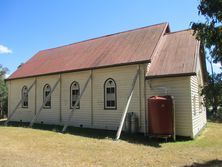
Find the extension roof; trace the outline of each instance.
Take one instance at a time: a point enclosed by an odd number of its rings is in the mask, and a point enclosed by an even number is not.
[[[172,33],[169,32],[169,25],[166,23],[159,24],[122,32],[88,40],[50,49],[40,51],[14,72],[7,80],[37,76],[53,74],[66,72],[92,69],[122,65],[151,62],[151,65],[146,75],[148,77],[154,77],[167,75],[196,73],[194,68],[195,64],[196,49],[199,49],[199,42],[192,35],[191,30]]]
[[[148,70],[146,75],[148,78],[163,77],[167,76],[186,75],[191,75],[195,74],[196,70],[196,59],[198,55],[199,57],[200,42],[196,40],[192,30],[185,30],[181,31],[170,33],[165,34],[162,38],[159,46],[156,53],[153,56],[153,58],[151,62],[149,70]]]

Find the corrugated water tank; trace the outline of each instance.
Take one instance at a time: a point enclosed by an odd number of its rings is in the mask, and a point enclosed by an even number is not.
[[[148,126],[149,134],[152,135],[173,135],[174,131],[173,123],[174,119],[173,112],[173,100],[171,96],[153,96],[148,99]]]

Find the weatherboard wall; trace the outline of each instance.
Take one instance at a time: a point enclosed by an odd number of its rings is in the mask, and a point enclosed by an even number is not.
[[[201,86],[202,88],[204,84],[203,77],[203,72],[202,70],[200,60],[198,55],[197,57],[196,70],[196,74],[198,75],[192,76],[190,77],[191,95],[191,100],[192,106],[191,104],[192,110],[192,117],[193,133],[193,137],[195,137],[206,124],[207,123],[206,114],[206,107],[203,106],[203,97],[199,94],[201,94]]]
[[[133,78],[136,73],[138,66],[136,65],[132,65],[128,66],[124,66],[92,70],[80,72],[66,73],[62,74],[62,123],[66,122],[69,114],[72,109],[70,107],[70,86],[73,81],[79,82],[80,86],[80,91],[83,87],[91,73],[92,75],[92,79],[88,84],[84,94],[83,95],[80,102],[80,109],[76,109],[70,122],[70,126],[71,125],[79,127],[90,127],[98,129],[116,130],[119,125],[121,116],[124,110],[132,83]],[[129,108],[129,112],[134,112],[141,120],[141,127],[144,127],[144,102],[140,103],[139,92],[139,88],[143,93],[144,74],[143,65],[141,65],[140,76],[141,74],[141,86],[139,86],[139,77],[137,80],[132,100]],[[112,109],[110,110],[104,109],[104,83],[109,77],[115,80],[117,87],[117,109]],[[143,128],[140,128],[141,132],[143,132]],[[140,101],[144,101],[143,99]]]
[[[120,122],[121,117],[127,102],[127,97],[129,96],[129,92],[132,86],[133,79],[136,73],[138,67],[137,65],[133,65],[131,66],[126,66],[114,68],[100,69],[94,71],[93,76],[93,83],[94,87],[93,92],[93,103],[94,107],[93,116],[94,114],[93,120],[94,124],[92,125],[96,128],[107,129],[117,130],[118,127]],[[110,110],[104,109],[104,92],[103,88],[104,86],[104,82],[109,78],[111,78],[115,80],[117,87],[117,109],[115,110]],[[144,127],[144,102],[143,104],[142,102],[140,107],[140,99],[139,94],[140,96],[139,90],[141,87],[141,93],[143,90],[143,86],[139,87],[139,78],[137,78],[137,79],[134,91],[128,112],[133,112],[139,117],[137,118],[141,118],[139,124],[140,122],[141,127]],[[141,75],[144,80],[144,74],[143,65],[141,65],[140,75]],[[141,132],[143,132],[143,128],[141,128]],[[142,80],[141,85],[144,83]],[[144,101],[144,99],[141,100],[142,101]]]
[[[11,111],[12,112],[19,102],[21,98],[21,93],[23,86],[27,86],[28,87],[32,85],[32,84],[35,80],[35,78],[29,78],[27,79],[21,79],[10,81],[7,82],[8,88],[8,114],[10,115]],[[30,121],[35,111],[35,86],[37,85],[34,85],[32,89],[29,92],[29,107],[27,108],[22,108],[22,105],[20,105],[13,116],[11,120],[14,121],[23,121],[27,122]]]
[[[140,132],[145,132],[145,118],[148,114],[147,99],[152,96],[157,95],[165,95],[165,90],[159,87],[165,87],[167,90],[167,94],[174,96],[175,100],[176,132],[177,135],[194,137],[206,123],[206,112],[204,106],[202,112],[199,111],[198,106],[199,102],[195,100],[195,106],[193,103],[192,98],[194,94],[198,95],[197,77],[193,76],[179,77],[173,77],[144,80],[147,64],[142,64],[138,65],[132,65],[106,68],[75,72],[65,73],[54,75],[41,76],[37,77],[13,80],[7,81],[9,92],[9,114],[15,108],[21,97],[21,90],[24,85],[29,87],[34,81],[36,78],[36,85],[29,91],[29,107],[25,108],[19,107],[12,119],[12,121],[17,121],[30,122],[34,115],[34,113],[38,111],[42,104],[43,100],[43,88],[45,84],[50,84],[51,89],[61,76],[61,81],[52,94],[51,101],[52,104],[50,109],[43,109],[37,121],[38,123],[53,124],[63,124],[67,121],[69,113],[72,109],[70,107],[70,86],[73,81],[80,83],[80,93],[88,77],[92,74],[92,79],[89,83],[84,93],[80,102],[80,109],[76,109],[70,122],[70,125],[80,127],[80,126],[99,129],[117,130],[123,112],[127,101],[127,97],[131,88],[133,79],[138,68],[140,68],[140,77],[137,79],[132,99],[129,108],[129,112],[135,112],[139,119],[139,128]],[[117,110],[110,110],[104,109],[104,83],[109,77],[115,80],[117,87]],[[197,112],[194,113],[194,105],[195,107]]]
[[[81,72],[65,73],[61,75],[62,81],[62,97],[61,95],[62,103],[62,111],[61,109],[62,115],[62,124],[64,124],[67,120],[70,113],[72,109],[70,107],[70,85],[75,81],[79,83],[80,87],[80,94],[91,72],[89,71],[83,71]],[[80,127],[81,124],[84,127],[90,127],[91,125],[91,92],[90,81],[87,86],[85,91],[80,101],[80,108],[75,110],[73,115],[70,121],[70,125]]]
[[[54,124],[58,124],[60,123],[59,116],[60,115],[59,111],[59,107],[60,101],[59,103],[60,98],[58,97],[60,96],[59,83],[53,92],[52,91],[51,100],[51,107],[49,108],[43,108],[36,122],[41,123]],[[36,112],[38,112],[43,102],[43,87],[47,84],[49,84],[52,90],[55,84],[58,80],[60,76],[58,75],[51,75],[49,76],[45,76],[37,77],[37,89],[36,96],[37,94],[36,108]]]
[[[200,89],[197,87],[201,86],[198,84],[198,78],[197,76],[193,76],[190,78],[191,88],[191,92],[192,106],[191,104],[192,110],[192,117],[193,133],[193,137],[195,137],[198,133],[206,124],[206,110],[202,103],[202,97],[200,95]]]
[[[145,120],[144,87],[144,73],[146,65],[142,64],[140,65],[131,65],[99,69],[76,72],[65,73],[54,75],[40,76],[36,78],[36,85],[31,90],[29,94],[29,105],[28,109],[19,107],[12,119],[12,121],[17,121],[30,122],[35,113],[40,109],[43,101],[43,88],[46,84],[50,84],[51,90],[61,75],[61,81],[52,93],[51,100],[51,108],[43,108],[36,122],[38,123],[53,124],[63,124],[67,121],[69,113],[72,109],[70,107],[70,86],[73,81],[80,83],[80,92],[90,74],[92,73],[92,77],[80,101],[80,109],[76,109],[70,122],[70,125],[79,127],[81,126],[101,129],[116,130],[119,125],[121,117],[127,102],[127,97],[131,88],[133,79],[138,68],[140,68],[140,74],[137,79],[132,99],[129,108],[129,112],[134,112],[139,118],[139,125],[140,132],[144,132]],[[28,78],[12,80],[8,81],[9,93],[9,113],[11,113],[13,109],[21,98],[21,90],[24,85],[29,87],[35,79],[34,77],[32,78]],[[117,87],[117,110],[110,110],[104,109],[104,83],[109,77],[115,80]]]
[[[186,136],[191,137],[192,135],[192,123],[191,110],[190,81],[190,77],[188,76],[186,77],[170,77],[166,78],[150,79],[146,81],[146,95],[147,99],[152,96],[161,95],[159,96],[166,95],[170,95],[174,97],[175,103],[175,123],[176,135],[182,136]]]

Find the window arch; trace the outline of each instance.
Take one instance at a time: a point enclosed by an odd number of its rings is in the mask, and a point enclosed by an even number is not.
[[[50,94],[51,90],[51,88],[49,84],[46,84],[43,89],[43,102],[47,101],[46,102],[44,106],[44,108],[51,108],[51,94],[50,96],[46,101],[46,99],[49,94]]]
[[[117,91],[116,92],[117,89],[115,81],[111,78],[110,78],[106,80],[104,84],[104,109],[117,109],[117,97],[116,93]]]
[[[74,83],[73,81],[70,87],[70,108],[73,108],[77,100],[80,95],[80,87],[78,82],[74,81]],[[76,107],[76,109],[80,109],[80,102],[79,102]]]
[[[21,94],[22,98],[22,107],[24,108],[28,108],[28,90],[27,86],[23,86]]]

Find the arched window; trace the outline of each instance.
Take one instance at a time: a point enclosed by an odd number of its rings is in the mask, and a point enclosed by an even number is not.
[[[21,93],[22,97],[22,107],[24,108],[28,108],[28,90],[27,86],[23,86],[22,91],[22,95]]]
[[[77,100],[80,95],[80,87],[78,82],[74,81],[74,83],[73,81],[70,87],[70,108],[73,108]],[[80,102],[79,102],[76,107],[76,109],[79,109],[80,107]]]
[[[43,102],[47,101],[46,102],[46,104],[45,102],[44,108],[51,108],[51,94],[49,98],[46,97],[50,94],[51,91],[51,88],[49,84],[46,84],[43,89]]]
[[[116,88],[116,84],[114,80],[110,78],[106,80],[104,84],[104,108],[107,109],[116,109],[117,107]]]

